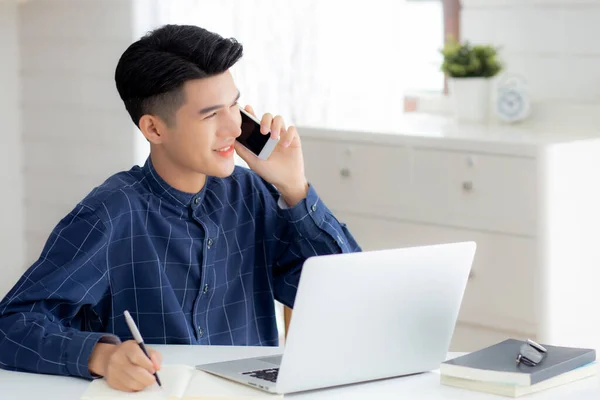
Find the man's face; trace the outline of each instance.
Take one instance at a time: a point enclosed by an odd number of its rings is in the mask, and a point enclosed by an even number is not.
[[[230,176],[234,169],[234,141],[241,133],[241,116],[237,103],[239,92],[229,71],[212,77],[185,82],[184,87],[185,102],[176,112],[173,123],[166,128],[166,133],[162,147],[172,162],[192,171],[209,176],[224,177]]]

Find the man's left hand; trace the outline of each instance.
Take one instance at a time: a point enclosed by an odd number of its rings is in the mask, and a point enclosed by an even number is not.
[[[275,186],[279,191],[287,205],[292,207],[305,198],[308,191],[308,183],[305,176],[303,156],[300,139],[294,126],[286,128],[283,118],[279,116],[274,117],[268,113],[261,118],[261,134],[266,135],[270,134],[273,139],[279,138],[279,142],[267,160],[261,160],[237,141],[235,143],[235,149],[237,153],[248,165],[254,171],[264,179]],[[248,104],[244,109],[255,116],[254,110]]]

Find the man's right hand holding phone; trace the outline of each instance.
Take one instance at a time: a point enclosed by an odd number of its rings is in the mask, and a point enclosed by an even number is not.
[[[292,207],[305,198],[308,191],[308,182],[305,175],[303,155],[299,136],[295,127],[291,126],[286,129],[285,122],[281,116],[274,117],[267,112],[260,121],[262,135],[270,135],[275,139],[279,139],[279,142],[268,159],[264,160],[259,159],[250,151],[236,141],[235,149],[238,154],[248,165],[254,171],[264,179],[276,187],[287,204]],[[248,104],[244,109],[255,117],[254,110]]]
[[[91,373],[98,376],[103,376],[106,380],[109,386],[115,389],[127,392],[134,392],[138,391],[157,383],[153,373],[160,370],[162,361],[162,357],[160,353],[151,349],[148,349],[151,359],[146,356],[137,343],[133,339],[119,344],[97,343],[91,355],[88,363],[88,367]]]

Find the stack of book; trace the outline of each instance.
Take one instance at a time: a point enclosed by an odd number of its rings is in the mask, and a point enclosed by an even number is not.
[[[440,367],[441,383],[450,386],[511,397],[517,397],[552,388],[592,376],[597,373],[596,354],[595,350],[589,349],[543,345],[547,351],[545,356],[539,364],[531,366],[515,362],[524,341],[509,339],[497,344],[442,363]]]

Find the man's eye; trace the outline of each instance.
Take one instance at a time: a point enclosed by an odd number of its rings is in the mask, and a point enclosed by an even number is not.
[[[217,113],[215,112],[211,114],[204,118],[205,119],[209,119],[215,116],[216,116]]]

